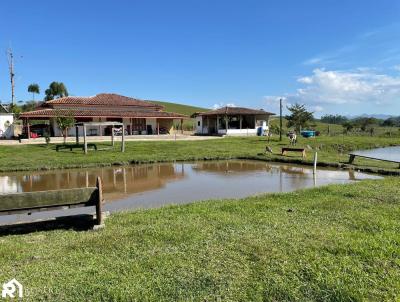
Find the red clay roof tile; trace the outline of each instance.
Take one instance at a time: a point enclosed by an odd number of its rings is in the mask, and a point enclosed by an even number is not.
[[[185,115],[168,112],[148,110],[121,110],[115,109],[111,110],[107,109],[106,110],[96,109],[59,109],[45,108],[43,109],[21,113],[19,117],[26,118],[34,117],[41,118],[46,118],[55,117],[61,115],[69,116],[72,115],[75,117],[115,117],[138,118],[175,118],[184,119],[189,118]]]
[[[137,99],[120,95],[108,93],[102,93],[91,97],[70,96],[48,101],[44,104],[45,106],[54,107],[61,105],[67,105],[72,107],[81,106],[94,106],[92,105],[101,106],[127,106],[140,107],[151,108],[161,110],[165,108],[160,105],[147,101]]]
[[[201,113],[197,114],[200,115],[204,116],[219,115],[276,115],[273,113],[262,110],[257,110],[248,108],[240,107],[231,107],[227,106],[221,108]]]

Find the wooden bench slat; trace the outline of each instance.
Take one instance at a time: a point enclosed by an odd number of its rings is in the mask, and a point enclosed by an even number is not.
[[[300,152],[305,151],[305,148],[297,148],[283,147],[282,150],[285,151],[296,151]]]
[[[286,147],[282,147],[281,154],[283,156],[285,156],[286,155],[288,151],[299,152],[303,153],[302,154],[302,157],[305,158],[306,156],[306,149],[304,148],[298,148]]]
[[[47,207],[52,207],[66,205],[82,204],[95,205],[98,199],[98,191],[97,187],[89,187],[85,188],[81,188],[59,190],[45,191],[4,194],[0,194],[0,212],[24,210],[25,209],[31,209]]]
[[[102,193],[102,182],[100,177],[97,177],[96,182],[96,187],[81,188],[57,190],[33,192],[29,192],[5,194],[0,194],[0,215],[11,215],[21,213],[27,213],[38,212],[57,209],[63,209],[84,206],[96,206],[96,224],[99,225],[103,224],[102,208],[104,201]]]

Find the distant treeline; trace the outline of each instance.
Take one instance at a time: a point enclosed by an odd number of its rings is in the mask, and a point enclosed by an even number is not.
[[[381,119],[370,117],[359,117],[350,119],[345,116],[339,115],[323,115],[320,120],[324,123],[344,125],[351,125],[354,127],[365,128],[372,125],[381,126],[396,127],[400,127],[400,117],[392,117],[385,119]]]

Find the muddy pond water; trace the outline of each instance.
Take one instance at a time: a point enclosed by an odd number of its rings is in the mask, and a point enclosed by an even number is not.
[[[38,191],[94,186],[97,176],[102,176],[104,196],[106,202],[105,209],[111,212],[130,209],[159,207],[164,205],[188,203],[199,200],[226,198],[239,198],[261,193],[274,192],[283,192],[335,183],[346,183],[364,179],[381,178],[377,176],[352,171],[325,169],[318,169],[315,178],[311,167],[243,160],[229,160],[225,161],[211,161],[151,164],[72,170],[58,170],[42,172],[25,172],[0,174],[0,193],[8,193]],[[0,224],[19,221],[24,221],[80,213],[91,212],[90,208],[70,209],[72,210],[34,213],[27,220],[28,215],[0,216]]]
[[[400,162],[400,147],[398,146],[394,146],[392,147],[378,148],[367,150],[361,150],[353,152],[351,153],[359,155],[378,159],[392,161],[396,162]]]

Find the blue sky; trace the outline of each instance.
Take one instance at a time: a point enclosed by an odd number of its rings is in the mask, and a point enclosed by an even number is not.
[[[16,0],[0,2],[0,98],[4,103],[10,100],[10,88],[5,51],[11,44],[16,58],[16,100],[28,100],[32,97],[27,92],[27,86],[34,82],[39,84],[43,92],[52,80],[65,82],[71,95],[89,96],[102,92],[112,92],[139,98],[170,101],[209,107],[232,104],[277,111],[277,99],[282,96],[287,103],[302,102],[319,115],[327,113],[357,114],[368,113],[400,114],[400,1],[334,0],[227,1],[223,0],[181,1],[22,1]]]

